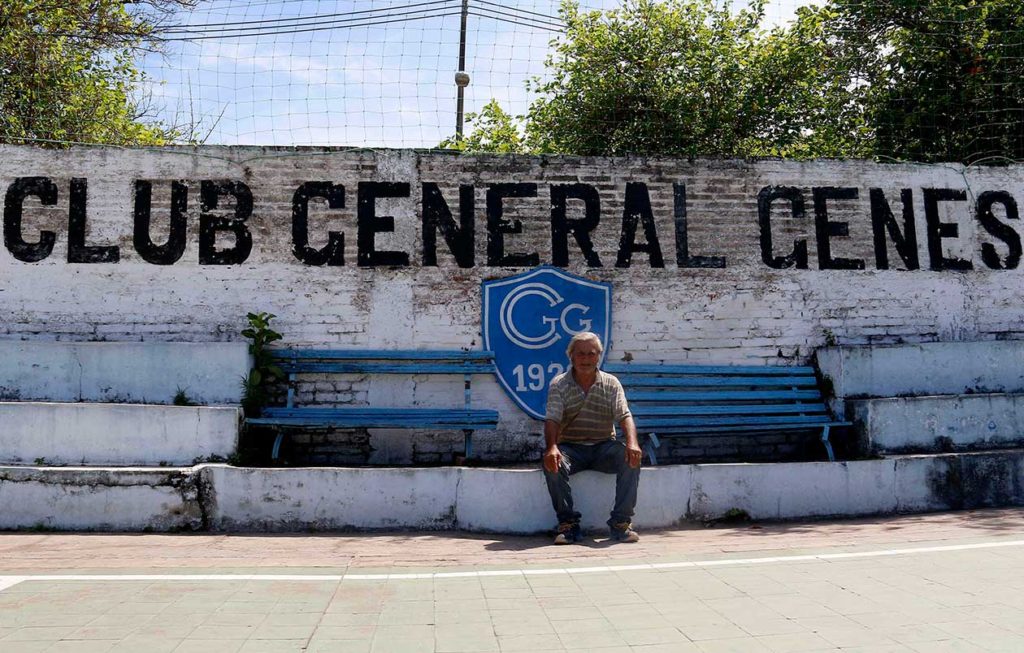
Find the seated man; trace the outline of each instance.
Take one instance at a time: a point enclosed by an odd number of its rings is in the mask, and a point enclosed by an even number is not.
[[[622,386],[616,377],[597,369],[603,348],[599,336],[585,331],[573,337],[568,345],[567,354],[571,364],[570,369],[552,380],[548,394],[544,432],[546,443],[543,464],[547,485],[559,523],[555,544],[569,544],[580,540],[580,513],[574,511],[569,475],[588,469],[617,474],[615,503],[608,521],[612,539],[622,542],[637,542],[640,536],[632,529],[631,522],[636,502],[642,452],[638,442],[636,428],[627,404]],[[620,426],[625,440],[616,440],[614,426],[617,422]]]

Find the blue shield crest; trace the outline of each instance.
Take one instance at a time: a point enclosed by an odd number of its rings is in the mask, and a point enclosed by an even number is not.
[[[542,266],[533,270],[503,279],[487,281],[482,283],[484,348],[494,352],[497,376],[504,389],[518,406],[535,419],[544,419],[547,391],[552,378],[568,369],[568,362],[565,351],[571,337],[579,332],[592,331],[600,337],[606,353],[610,347],[611,307],[611,284],[592,281],[550,266]]]

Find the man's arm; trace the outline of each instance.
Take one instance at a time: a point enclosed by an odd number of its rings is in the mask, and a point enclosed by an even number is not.
[[[629,415],[620,422],[620,428],[625,438],[626,448],[625,456],[630,467],[636,468],[641,465],[642,451],[638,441],[638,437],[636,427],[633,418]]]
[[[546,420],[544,424],[545,448],[543,459],[544,468],[551,473],[556,473],[560,468],[562,461],[562,455],[557,445],[560,428],[559,424],[552,420]],[[635,427],[634,429],[634,440],[635,438]]]

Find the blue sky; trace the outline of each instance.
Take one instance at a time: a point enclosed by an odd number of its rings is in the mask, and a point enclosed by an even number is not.
[[[432,147],[454,132],[460,0],[199,0],[196,7],[169,20],[189,32],[166,32],[168,38],[203,35],[217,38],[166,42],[163,54],[150,54],[142,62],[154,103],[165,122],[197,124],[196,133],[209,144],[322,145],[365,147]],[[558,13],[558,0],[531,0],[503,3],[498,0],[470,0],[471,13],[468,20],[467,68],[472,80],[466,91],[466,112],[476,111],[494,97],[511,114],[524,114],[530,100],[524,81],[543,72],[550,41],[557,33],[540,28]],[[797,0],[781,0],[767,8],[773,22],[789,19]],[[612,8],[620,0],[584,0],[580,5],[592,9]],[[222,38],[257,31],[262,34]]]

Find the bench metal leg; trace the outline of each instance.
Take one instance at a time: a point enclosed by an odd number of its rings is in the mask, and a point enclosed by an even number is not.
[[[472,435],[473,431],[469,429],[464,429],[464,440],[465,458],[468,459],[472,456]]]
[[[835,458],[834,454],[833,449],[829,440],[829,435],[830,427],[824,425],[821,439],[823,444],[825,448],[830,462],[835,462]]]
[[[656,449],[660,446],[660,441],[655,433],[648,433],[648,443],[646,449],[647,452],[652,465],[657,465]]]
[[[279,457],[280,448],[285,434],[283,431],[279,431],[276,436],[273,446],[272,451],[272,460],[277,460]]]

